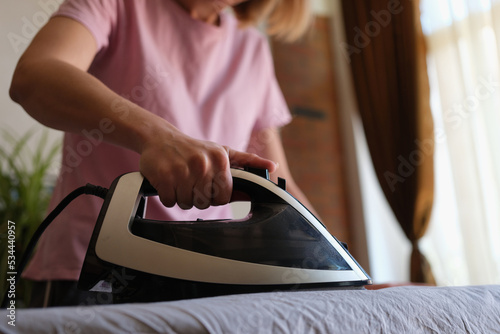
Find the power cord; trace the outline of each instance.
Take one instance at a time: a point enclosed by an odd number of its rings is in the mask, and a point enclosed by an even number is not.
[[[45,230],[52,222],[66,207],[69,204],[78,197],[82,195],[93,195],[105,199],[108,189],[99,186],[88,184],[87,185],[77,188],[69,194],[55,207],[43,221],[34,233],[18,266],[15,277],[15,283],[16,285],[27,263],[30,258],[39,239]],[[1,308],[7,308],[8,299],[9,285],[2,300]]]

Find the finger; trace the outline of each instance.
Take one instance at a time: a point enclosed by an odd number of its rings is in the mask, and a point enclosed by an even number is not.
[[[230,168],[226,168],[218,171],[214,174],[213,178],[211,192],[212,190],[212,205],[222,205],[227,204],[230,200],[233,186],[231,173]]]
[[[257,168],[268,169],[271,174],[276,171],[278,167],[278,164],[268,159],[263,158],[255,154],[251,153],[243,152],[234,150],[230,148],[226,148],[230,160],[231,166],[243,167],[248,166]]]
[[[187,179],[179,180],[176,185],[175,190],[177,202],[178,206],[182,209],[187,210],[193,208],[193,192],[194,184],[192,180],[188,178]]]
[[[173,191],[169,193],[171,194],[159,194],[159,196],[160,200],[165,207],[169,207],[169,208],[173,207],[176,203],[177,201],[176,196],[174,191]]]
[[[153,183],[151,183],[153,187],[157,190],[158,195],[163,205],[167,207],[172,207],[176,204],[177,200],[176,195],[174,188],[169,185],[171,184],[161,184],[153,185]]]
[[[201,209],[206,209],[211,205],[213,196],[212,195],[212,179],[211,175],[207,175],[204,177],[200,178],[193,188],[193,203],[196,208]]]

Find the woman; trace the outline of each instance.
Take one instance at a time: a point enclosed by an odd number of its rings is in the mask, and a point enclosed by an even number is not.
[[[151,201],[148,206],[148,216],[176,220],[189,220],[197,218],[221,218],[229,214],[226,204],[230,200],[232,185],[230,166],[250,166],[269,169],[275,178],[280,175],[288,180],[288,190],[301,201],[306,201],[291,178],[277,129],[291,120],[284,100],[274,77],[272,61],[265,39],[253,28],[247,27],[268,16],[272,34],[291,40],[299,36],[307,28],[306,0],[285,1],[281,0],[95,0],[89,1],[67,0],[37,35],[19,61],[13,79],[10,92],[12,99],[22,105],[29,114],[43,124],[65,132],[61,170],[51,203],[52,208],[69,192],[87,182],[107,187],[119,174],[139,170],[158,191],[160,201]],[[36,285],[39,304],[42,296],[44,305],[67,305],[82,302],[82,298],[74,289],[101,202],[92,198],[81,198],[62,213],[42,237],[37,251],[23,277],[41,282]],[[233,8],[235,17],[226,11],[227,6]],[[187,210],[193,207],[204,210]]]

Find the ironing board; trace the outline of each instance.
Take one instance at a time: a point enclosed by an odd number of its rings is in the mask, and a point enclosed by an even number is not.
[[[227,296],[157,303],[113,305],[94,307],[87,306],[43,309],[18,310],[16,316],[16,328],[7,325],[5,310],[1,312],[0,333],[202,333],[401,333],[500,333],[500,285],[487,286],[451,287],[396,287],[377,290],[340,290],[276,292]]]

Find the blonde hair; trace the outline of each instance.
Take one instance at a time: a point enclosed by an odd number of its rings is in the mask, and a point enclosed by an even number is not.
[[[312,16],[309,4],[311,0],[248,0],[233,7],[236,16],[242,26],[256,25],[266,20],[268,34],[284,41],[291,42],[297,40],[307,31],[310,26]]]

